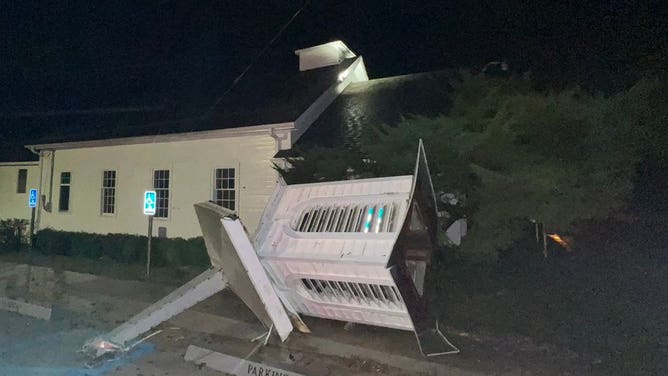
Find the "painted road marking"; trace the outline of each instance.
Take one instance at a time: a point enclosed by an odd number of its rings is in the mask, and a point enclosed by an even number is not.
[[[203,364],[212,369],[238,376],[304,376],[297,373],[258,363],[239,358],[210,350],[193,345],[189,345],[183,360],[195,362],[197,365]]]

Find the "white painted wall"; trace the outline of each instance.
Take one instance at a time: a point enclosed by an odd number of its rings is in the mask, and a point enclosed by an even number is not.
[[[31,211],[28,207],[28,202],[29,190],[32,188],[38,188],[39,182],[39,167],[37,162],[17,162],[15,163],[0,163],[0,219],[20,218],[25,219],[30,219]],[[17,193],[18,173],[19,169],[27,169],[27,178],[26,193]]]
[[[154,218],[154,237],[158,232],[158,227],[167,227],[167,237],[180,237],[189,238],[201,235],[193,204],[212,199],[214,168],[235,168],[237,173],[237,211],[250,232],[254,232],[266,203],[274,188],[278,177],[271,164],[271,160],[276,151],[276,142],[268,133],[264,134],[158,143],[79,148],[55,151],[51,213],[41,209],[39,229],[49,228],[68,231],[80,231],[105,234],[112,233],[147,234],[147,218],[142,212],[143,192],[152,188],[153,169],[170,169],[170,194],[169,217],[165,219]],[[101,202],[102,175],[104,170],[116,170],[116,212],[112,215],[101,213]],[[71,172],[70,211],[65,213],[58,211],[60,173],[65,171]],[[43,172],[43,192],[49,202],[50,152],[45,152]]]

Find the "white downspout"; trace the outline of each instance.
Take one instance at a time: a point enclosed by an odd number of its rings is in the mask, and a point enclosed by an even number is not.
[[[43,176],[44,158],[43,151],[38,151],[33,147],[28,147],[29,151],[38,156],[39,160],[39,175],[38,192],[39,192],[37,209],[36,214],[34,227],[34,231],[37,232],[40,228],[41,214],[43,205],[43,201],[42,197],[46,197],[43,194]]]

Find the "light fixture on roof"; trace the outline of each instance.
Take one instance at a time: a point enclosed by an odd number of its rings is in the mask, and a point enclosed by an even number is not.
[[[349,69],[347,69],[343,71],[338,75],[338,81],[341,82],[342,82],[348,77],[349,73]]]
[[[337,40],[335,41],[307,48],[295,50],[295,54],[299,56],[299,69],[302,71],[324,67],[328,66],[337,65],[346,59],[356,57],[356,54],[349,49],[342,41]]]

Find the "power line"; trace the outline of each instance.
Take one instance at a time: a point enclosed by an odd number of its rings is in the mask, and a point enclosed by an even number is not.
[[[154,106],[129,107],[109,108],[78,109],[64,110],[53,110],[43,111],[21,112],[5,115],[0,115],[3,117],[26,118],[47,117],[81,115],[95,115],[104,114],[121,113],[144,112],[161,112],[165,110],[165,106],[160,105]]]
[[[226,91],[218,98],[216,100],[209,110],[213,111],[214,109],[223,99],[237,84],[257,61],[268,49],[282,34],[287,28],[306,7],[310,2],[310,0],[305,0],[301,8],[298,9],[292,16],[278,31],[274,36],[263,48],[251,61],[238,76],[234,79],[232,83]]]

